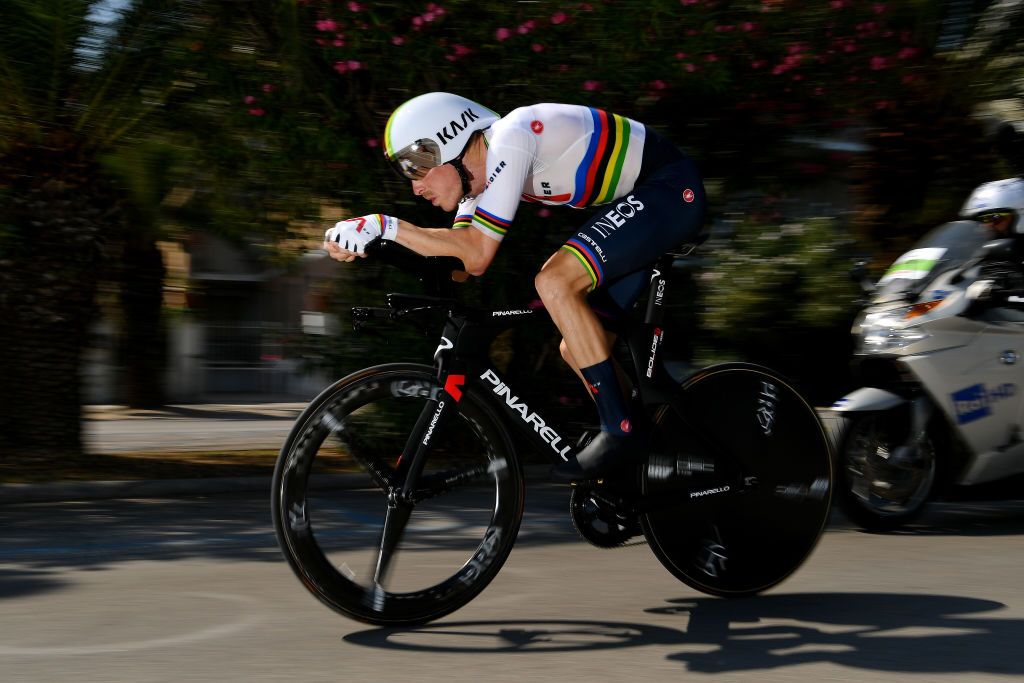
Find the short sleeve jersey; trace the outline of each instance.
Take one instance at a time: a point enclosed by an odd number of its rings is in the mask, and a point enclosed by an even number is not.
[[[460,203],[453,228],[474,227],[495,240],[503,239],[514,218],[520,201],[527,201],[580,208],[607,203],[624,196],[633,189],[641,169],[645,132],[643,124],[602,110],[575,105],[545,103],[516,109],[492,125],[484,134],[487,145],[486,186],[481,193]]]

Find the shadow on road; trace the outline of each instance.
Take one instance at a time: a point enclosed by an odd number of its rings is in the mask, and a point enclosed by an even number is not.
[[[601,622],[562,620],[504,620],[500,622],[440,622],[413,628],[401,629],[377,629],[358,632],[344,636],[345,641],[361,646],[399,650],[458,653],[555,652],[614,649],[654,644],[670,644],[679,642],[685,638],[685,633],[662,627],[620,622]]]
[[[956,501],[933,503],[920,521],[887,533],[891,535],[926,536],[988,536],[1019,535],[1024,533],[1024,500],[994,500],[983,500]]]
[[[0,600],[16,597],[30,596],[60,589],[66,586],[67,582],[59,578],[49,575],[45,572],[32,570],[6,570],[0,570]]]
[[[553,620],[485,622],[439,622],[415,628],[367,630],[346,635],[343,640],[355,645],[396,650],[459,653],[534,653],[599,650],[657,645],[684,648],[667,658],[680,662],[684,670],[710,673],[782,668],[810,663],[833,663],[853,668],[892,672],[1024,674],[1024,661],[1014,654],[1024,636],[1024,619],[997,619],[988,614],[1005,607],[999,602],[957,596],[844,593],[763,596],[740,600],[689,598],[671,600],[667,606],[648,609],[647,613],[679,618],[678,629],[624,622]]]

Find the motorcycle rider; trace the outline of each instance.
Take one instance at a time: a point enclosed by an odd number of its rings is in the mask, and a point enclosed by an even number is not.
[[[692,161],[668,141],[640,122],[590,107],[551,103],[520,107],[503,117],[475,102],[450,93],[434,92],[416,97],[395,109],[384,130],[385,156],[410,181],[413,193],[456,215],[452,229],[427,229],[381,213],[340,222],[325,235],[325,246],[333,259],[348,262],[365,255],[365,245],[376,237],[396,241],[424,256],[452,256],[460,258],[471,275],[484,274],[511,225],[521,200],[581,208],[603,205],[582,228],[568,235],[564,245],[547,260],[534,280],[537,292],[563,337],[560,347],[564,359],[580,375],[596,403],[602,430],[575,458],[556,467],[555,476],[566,480],[596,478],[623,464],[638,447],[629,408],[610,349],[614,336],[605,330],[591,306],[599,296],[622,312],[628,311],[646,284],[646,270],[664,251],[698,239],[703,219],[705,198],[702,181]]]
[[[981,273],[978,281],[972,284],[967,293],[970,298],[981,301],[1004,300],[1009,296],[1021,294],[1024,290],[1024,179],[1017,177],[982,184],[973,191],[961,210],[961,217],[981,223],[991,231],[993,239],[1012,239],[1012,244],[1008,253],[1004,251],[980,263]]]

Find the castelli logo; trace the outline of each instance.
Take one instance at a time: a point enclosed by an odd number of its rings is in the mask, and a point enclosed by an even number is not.
[[[539,120],[535,120],[530,124],[533,132],[538,135],[542,133],[544,129],[544,124]]]
[[[685,202],[690,203],[694,202],[695,195],[692,189],[687,188],[683,191],[682,196]]]

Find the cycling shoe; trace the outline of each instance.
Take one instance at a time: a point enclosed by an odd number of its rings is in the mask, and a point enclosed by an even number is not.
[[[632,456],[640,444],[640,440],[634,435],[619,437],[602,431],[584,448],[573,458],[554,467],[552,471],[552,478],[559,481],[571,482],[601,478],[634,460]]]

